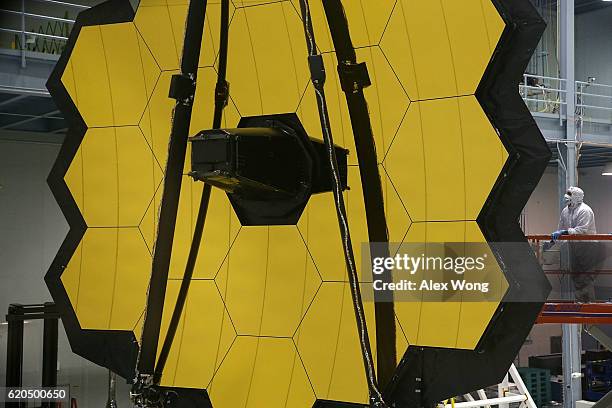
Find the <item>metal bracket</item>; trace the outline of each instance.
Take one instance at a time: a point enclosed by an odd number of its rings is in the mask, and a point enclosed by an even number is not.
[[[325,82],[326,78],[326,73],[324,67],[323,57],[319,54],[320,55],[312,55],[308,57],[308,62],[311,78],[312,84],[316,86],[322,87]]]
[[[215,89],[215,105],[224,107],[228,105],[230,84],[225,79],[221,82],[217,82]]]
[[[190,74],[175,74],[171,76],[171,81],[169,91],[169,97],[176,100],[184,105],[188,106],[192,104],[194,98],[196,86],[195,78]]]
[[[347,93],[355,93],[371,85],[371,81],[369,75],[366,64],[365,62],[357,63],[353,63],[349,61],[341,61],[338,65],[338,72],[342,90]]]

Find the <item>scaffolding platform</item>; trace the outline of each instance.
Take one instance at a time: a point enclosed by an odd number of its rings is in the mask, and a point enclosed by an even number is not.
[[[593,324],[612,324],[612,303],[608,302],[585,303],[567,302],[556,302],[546,303],[536,321],[537,324],[556,323]]]

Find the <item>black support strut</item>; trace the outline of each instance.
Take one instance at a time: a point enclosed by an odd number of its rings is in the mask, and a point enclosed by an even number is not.
[[[173,76],[169,96],[176,99],[171,130],[158,226],[157,237],[154,249],[152,269],[137,369],[140,376],[150,376],[154,374],[168,276],[184,166],[196,84],[198,63],[200,54],[207,0],[190,0],[186,23],[180,74]]]
[[[347,215],[340,181],[338,161],[336,156],[324,89],[326,75],[322,56],[318,53],[308,0],[300,0],[300,5],[308,52],[308,60],[312,83],[314,87],[322,132],[327,154],[327,158],[332,175],[332,181],[335,204],[342,241],[356,323],[369,393],[369,405],[373,408],[383,408],[387,406],[384,401],[378,385],[370,343],[366,319],[361,294]],[[382,338],[389,333],[377,332],[377,338]],[[384,230],[386,235],[386,224],[383,224]],[[360,165],[363,157],[359,156]],[[392,369],[396,368],[394,360]],[[374,165],[376,170],[376,162],[374,158]],[[393,316],[392,302],[391,311]]]
[[[211,185],[204,184],[189,253],[179,292],[170,322],[154,372],[153,383],[157,385],[160,381],[177,331],[181,316],[185,306],[189,289],[202,239],[211,192]],[[221,125],[223,111],[228,102],[229,92],[229,85],[226,78],[229,20],[229,0],[221,0],[221,19],[219,60],[217,82],[215,89],[213,124],[213,129],[218,129]]]
[[[365,63],[358,63],[350,35],[347,21],[341,0],[324,0],[323,4],[338,62],[338,72],[342,90],[345,94],[354,136],[364,199],[369,239],[371,243],[389,243],[384,203],[384,199],[377,159],[376,148],[370,121],[369,113],[363,89],[371,84]],[[396,327],[392,292],[375,292],[376,342],[378,383],[383,388],[389,384],[396,368]],[[376,246],[376,257],[389,257],[388,245]],[[392,283],[391,270],[386,270],[378,277],[382,282]]]
[[[44,318],[43,329],[43,355],[42,378],[42,387],[53,387],[57,385],[57,373],[58,351],[58,317]],[[42,408],[55,408],[56,404],[53,402],[42,403]],[[52,303],[45,303],[44,306],[47,312],[50,308],[52,312],[56,306]]]

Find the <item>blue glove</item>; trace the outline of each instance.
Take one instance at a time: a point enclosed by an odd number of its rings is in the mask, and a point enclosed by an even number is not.
[[[553,232],[551,235],[552,240],[554,241],[558,240],[561,235],[567,235],[569,234],[568,230],[560,230]]]

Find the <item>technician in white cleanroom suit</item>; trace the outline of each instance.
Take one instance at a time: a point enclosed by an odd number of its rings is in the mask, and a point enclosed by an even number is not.
[[[601,260],[602,249],[600,243],[593,241],[569,241],[570,257],[570,270],[574,284],[576,300],[580,302],[588,302],[595,300],[594,289],[594,282],[595,276],[591,273]],[[595,218],[592,209],[583,202],[584,196],[583,190],[577,187],[569,187],[564,197],[567,206],[562,210],[557,231],[552,233],[552,238],[555,242],[561,235],[587,235],[596,234]]]

